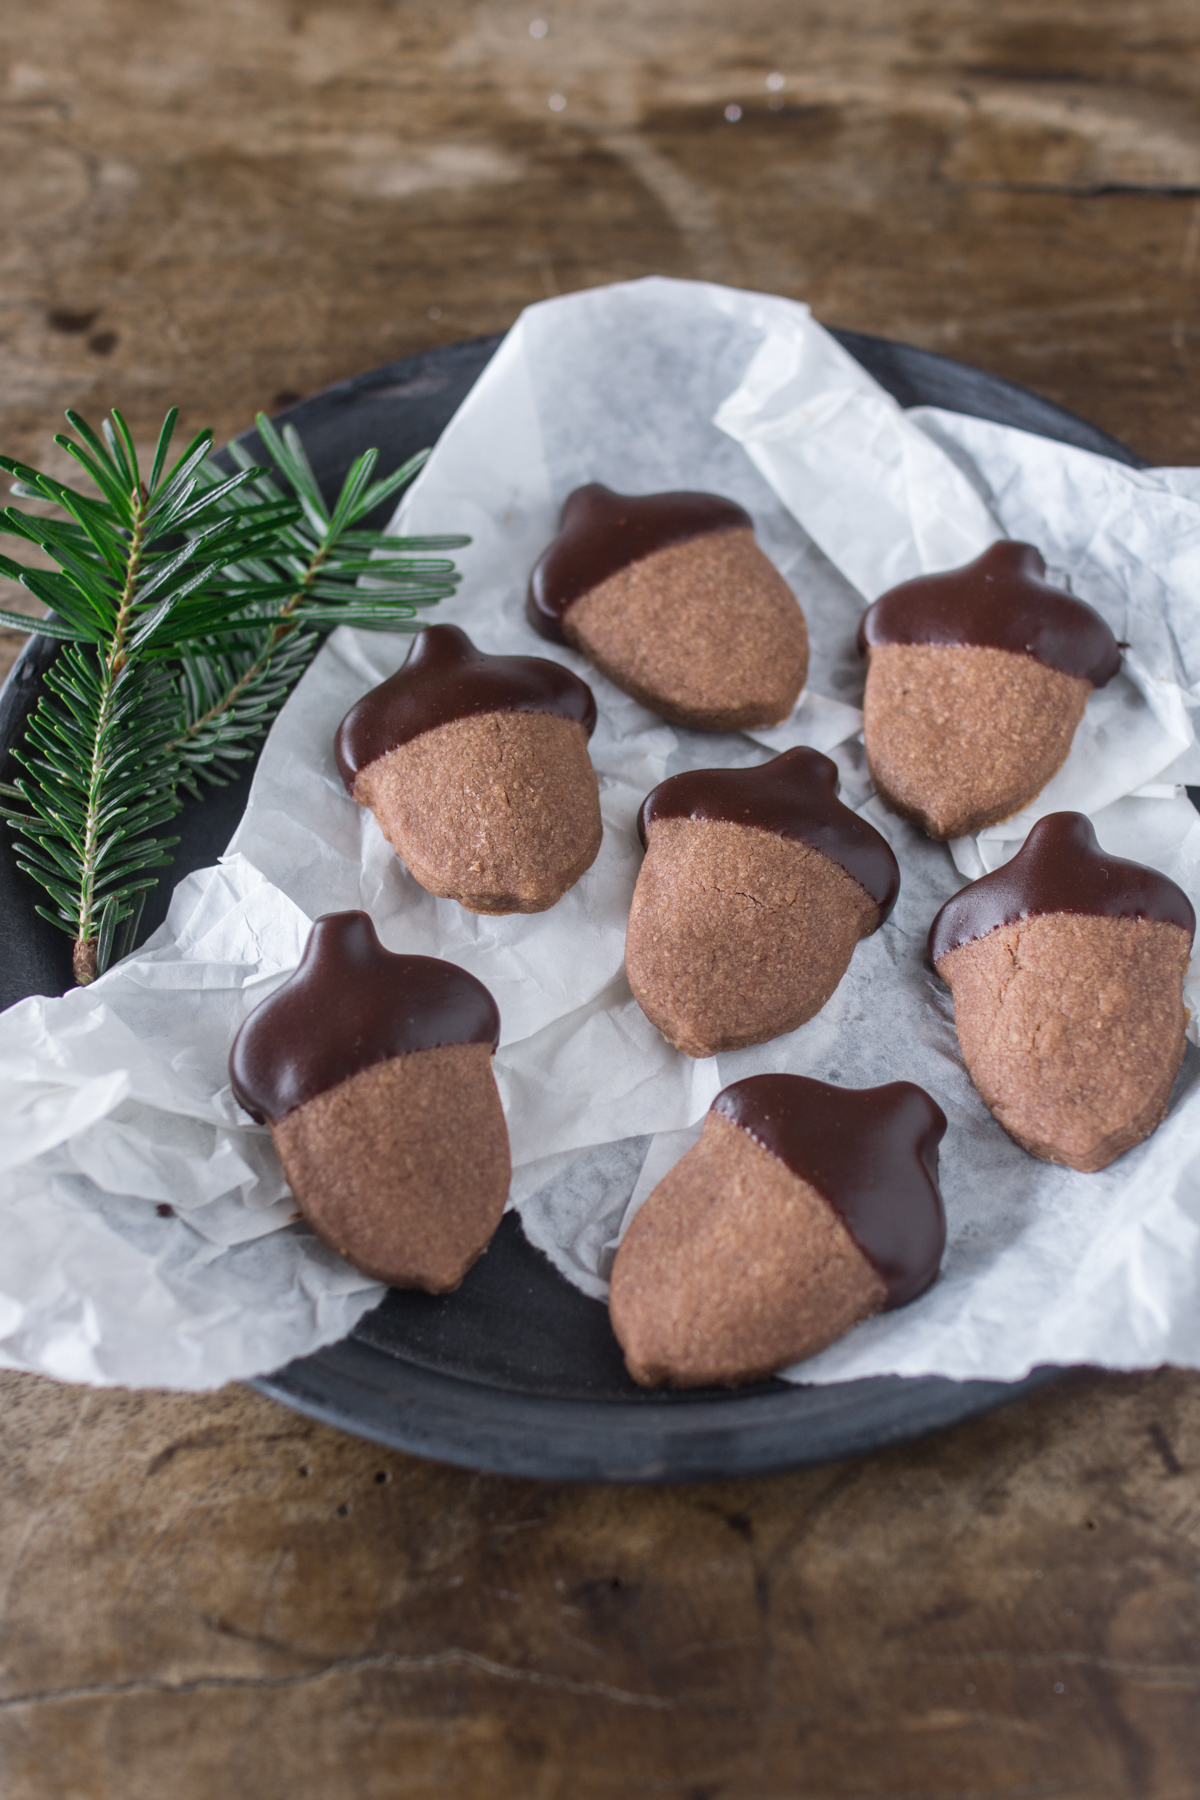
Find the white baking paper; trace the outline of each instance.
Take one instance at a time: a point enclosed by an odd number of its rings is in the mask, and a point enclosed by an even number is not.
[[[1003,536],[1032,541],[1043,551],[1050,577],[1100,611],[1125,649],[1121,674],[1091,698],[1066,763],[1026,811],[952,847],[957,867],[972,879],[1012,857],[1037,819],[1060,809],[1095,813],[1126,794],[1200,781],[1200,761],[1190,715],[1200,694],[1200,609],[1191,604],[1200,576],[1200,472],[1139,470],[1017,430],[931,408],[903,410],[801,307],[776,317],[742,382],[717,411],[717,423],[741,444],[792,513],[868,603],[897,582],[968,561]],[[873,500],[862,504],[864,482]]]
[[[853,640],[865,598],[907,574],[963,560],[1004,531],[1043,543],[1057,578],[1100,607],[1131,647],[1117,705],[1096,718],[1077,793],[1106,847],[1157,864],[1200,899],[1200,819],[1177,791],[1191,777],[1200,643],[1187,593],[1200,482],[1189,470],[1133,475],[1102,459],[946,413],[902,413],[795,302],[657,278],[548,301],[524,314],[450,426],[399,515],[398,530],[472,532],[461,591],[433,616],[460,622],[483,649],[555,656],[591,681],[601,712],[592,752],[600,776],[605,842],[595,865],[554,910],[534,917],[479,918],[422,891],[340,786],[330,740],[347,707],[404,659],[409,640],[338,631],[285,707],[261,758],[248,810],[222,865],[181,882],[168,922],[143,950],[84,992],[22,1003],[0,1019],[0,1094],[10,1126],[0,1150],[0,1360],[78,1380],[198,1387],[268,1369],[342,1335],[382,1292],[322,1248],[297,1221],[268,1139],[231,1101],[225,1061],[236,1026],[296,963],[312,917],[363,905],[389,947],[446,956],[480,976],[498,998],[503,1026],[496,1068],[514,1145],[513,1191],[528,1236],[582,1289],[602,1298],[613,1250],[634,1208],[692,1139],[719,1086],[760,1069],[791,1070],[858,1086],[906,1076],[927,1086],[951,1120],[942,1155],[950,1240],[943,1278],[921,1302],[862,1327],[796,1373],[807,1381],[888,1372],[1011,1377],[1042,1361],[1200,1362],[1200,1202],[1191,1170],[1200,1141],[1199,1053],[1190,1048],[1168,1120],[1153,1139],[1099,1177],[1054,1170],[1023,1155],[990,1119],[961,1068],[947,995],[923,961],[929,919],[962,879],[949,852],[890,815],[870,793],[859,738],[862,675]],[[624,922],[640,858],[633,821],[645,791],[679,767],[752,764],[796,742],[834,755],[846,798],[890,838],[902,865],[903,887],[894,918],[860,949],[824,1012],[798,1032],[750,1051],[694,1062],[669,1049],[632,1002],[622,969]],[[682,486],[722,491],[748,506],[762,543],[802,599],[814,645],[809,685],[791,721],[755,736],[698,734],[667,727],[524,622],[524,587],[569,490],[592,478],[634,493]],[[959,867],[992,867],[1020,841],[986,835],[954,848]]]

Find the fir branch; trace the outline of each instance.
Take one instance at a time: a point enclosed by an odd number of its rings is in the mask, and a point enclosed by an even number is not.
[[[246,602],[218,578],[240,555],[275,541],[300,510],[276,496],[227,513],[230,495],[253,482],[259,472],[245,469],[216,489],[201,474],[212,443],[211,433],[200,434],[166,476],[162,471],[176,416],[172,411],[164,424],[149,485],[141,477],[131,434],[119,413],[105,423],[103,440],[74,412],[66,415],[77,436],[55,440],[86,470],[102,496],[100,503],[25,465],[0,456],[0,467],[17,476],[21,495],[52,501],[68,514],[70,525],[6,508],[1,528],[48,551],[61,571],[51,575],[4,559],[4,569],[55,608],[56,620],[22,620],[26,631],[50,626],[52,635],[71,639],[47,675],[16,760],[27,773],[6,790],[25,804],[1,809],[23,842],[17,863],[44,889],[54,906],[37,911],[74,937],[74,971],[80,984],[94,979],[134,930],[144,896],[178,839],[161,837],[160,828],[178,811],[178,757],[171,746],[179,728],[179,675],[167,658],[187,624],[186,602],[204,595],[226,621]]]
[[[117,926],[140,910],[143,893],[158,880],[151,871],[165,866],[178,839],[157,837],[156,830],[178,811],[174,757],[169,747],[178,716],[177,692],[171,673],[160,665],[124,660],[118,668],[87,645],[70,645],[44,677],[44,691],[17,758],[29,776],[17,780],[7,792],[24,801],[27,811],[0,808],[26,842],[16,861],[56,902],[53,912],[39,905],[37,912],[75,937],[74,973],[82,985],[104,970],[99,937],[107,924],[110,942]]]
[[[297,433],[258,416],[260,436],[286,488],[235,445],[233,475],[211,463],[212,433],[200,433],[168,472],[166,464],[177,416],[173,409],[163,424],[148,480],[142,480],[131,432],[115,410],[98,435],[77,413],[66,414],[75,435],[55,439],[99,490],[97,500],[23,464],[0,456],[18,498],[49,501],[66,514],[65,522],[7,507],[0,529],[49,553],[57,570],[32,569],[0,555],[0,572],[18,580],[53,612],[47,619],[0,611],[0,622],[63,640],[16,758],[26,774],[0,786],[0,810],[23,842],[17,861],[53,902],[38,913],[73,936],[75,977],[86,984],[132,945],[145,896],[178,840],[159,835],[181,804],[178,791],[229,781],[249,755],[316,651],[323,632],[340,623],[393,632],[419,629],[419,610],[454,592],[460,576],[444,553],[470,541],[460,536],[396,539],[362,527],[361,520],[410,480],[429,454],[424,451],[383,480],[372,481],[377,451],[357,457],[332,508],[326,504]]]
[[[243,557],[226,579],[240,590],[248,609],[222,631],[190,645],[184,660],[185,726],[173,746],[183,763],[182,782],[195,794],[201,781],[226,783],[268,726],[319,646],[321,634],[339,624],[396,632],[419,629],[418,609],[453,593],[460,579],[451,560],[413,553],[456,548],[470,541],[462,536],[404,539],[356,528],[362,519],[414,477],[430,453],[424,450],[383,480],[371,482],[378,453],[370,449],[354,460],[332,510],[325,501],[298,434],[290,424],[280,433],[261,412],[256,421],[263,445],[302,509],[302,515],[280,532],[273,554]],[[260,474],[237,489],[212,465],[206,478],[224,488],[219,502],[232,513],[279,498],[280,488],[272,477]],[[239,445],[230,451],[242,474],[251,474],[251,460]]]

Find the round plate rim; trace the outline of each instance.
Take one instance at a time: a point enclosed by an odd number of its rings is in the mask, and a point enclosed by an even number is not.
[[[934,1375],[809,1387],[781,1385],[771,1393],[691,1401],[686,1407],[645,1410],[617,1402],[521,1395],[458,1375],[443,1375],[351,1337],[251,1384],[306,1415],[404,1452],[486,1472],[544,1479],[624,1483],[692,1481],[771,1473],[871,1452],[977,1417],[1065,1373],[1052,1365],[1032,1370],[1023,1380],[958,1382]],[[1025,427],[1134,466],[1146,466],[1142,458],[1098,427],[1017,384],[929,350],[862,332],[833,331],[844,347],[878,377],[890,362],[926,378],[918,383],[924,403],[1010,423],[1020,414]]]
[[[505,1389],[456,1373],[440,1373],[352,1335],[248,1384],[306,1416],[402,1452],[484,1472],[556,1480],[619,1483],[690,1481],[765,1474],[880,1450],[979,1416],[1063,1374],[1057,1366],[1038,1367],[1019,1381],[953,1381],[939,1376],[891,1377],[821,1386],[775,1383],[769,1391],[689,1399],[686,1405],[635,1406],[613,1399],[564,1398]],[[1149,466],[1136,453],[1089,422],[1016,384],[929,350],[869,334],[834,330],[832,334],[904,405],[929,404],[1027,429],[1136,467]],[[386,381],[397,398],[464,351],[489,359],[503,334],[440,346],[335,384],[290,406],[281,417],[302,426],[306,412],[355,399]],[[34,634],[22,652],[0,697],[0,747],[7,747],[16,720],[28,707],[30,690],[57,647],[54,640]]]
[[[440,1374],[350,1336],[269,1376],[256,1377],[248,1384],[306,1416],[395,1450],[488,1474],[561,1481],[613,1484],[681,1483],[772,1474],[876,1452],[978,1417],[1058,1378],[1067,1371],[1054,1365],[1038,1367],[1018,1382],[950,1381],[940,1377],[889,1377],[820,1386],[778,1384],[771,1392],[691,1401],[687,1406],[646,1409],[620,1402],[521,1395],[458,1375]]]

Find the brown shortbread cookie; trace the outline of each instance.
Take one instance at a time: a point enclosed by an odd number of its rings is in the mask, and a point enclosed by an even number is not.
[[[958,837],[1008,818],[1032,801],[1065,761],[1091,691],[1106,684],[1119,669],[1119,649],[1105,622],[1092,609],[1046,582],[1042,556],[1030,545],[1002,541],[966,567],[903,583],[876,601],[863,617],[859,648],[869,660],[864,705],[864,741],[871,775],[886,802],[939,840]]]
[[[717,496],[686,493],[628,497],[592,483],[572,493],[564,508],[561,531],[533,571],[528,612],[532,624],[545,636],[572,644],[622,689],[665,720],[701,730],[741,730],[778,723],[790,714],[805,683],[809,643],[802,611],[790,588],[755,542],[752,521],[741,507]]]
[[[716,1097],[697,1143],[647,1197],[620,1244],[612,1272],[609,1315],[632,1377],[643,1385],[697,1386],[748,1382],[816,1353],[866,1317],[915,1298],[935,1279],[945,1241],[945,1222],[937,1180],[938,1147],[946,1119],[924,1091],[904,1081],[858,1092],[791,1075],[766,1075],[735,1083]]]
[[[507,1130],[490,1063],[499,1035],[499,1016],[488,989],[464,971],[439,959],[391,954],[382,947],[365,912],[347,912],[317,919],[297,972],[247,1019],[235,1041],[229,1064],[237,1102],[266,1121],[298,1205],[320,1239],[365,1273],[398,1286],[444,1292],[453,1289],[490,1241],[505,1207],[511,1175]]]
[[[821,1009],[845,973],[856,943],[879,927],[893,906],[900,880],[895,858],[882,836],[837,800],[837,766],[812,749],[796,748],[753,769],[693,771],[671,778],[648,795],[638,822],[648,850],[634,892],[626,934],[626,969],[632,992],[645,1014],[675,1047],[697,1058],[757,1043],[796,1029]]]
[[[598,784],[587,746],[597,716],[590,689],[562,665],[540,658],[487,656],[455,626],[428,627],[402,670],[365,696],[341,723],[336,744],[339,767],[352,798],[373,812],[384,834],[422,887],[480,914],[535,913],[554,905],[593,863],[602,839]]]
[[[507,1196],[510,1172],[506,1124],[491,1067],[492,1051],[487,1043],[449,1045],[393,1058],[360,1071],[304,1103],[270,1127],[287,1179],[307,1219],[322,1240],[363,1272],[400,1287],[415,1287],[438,1293],[453,1290],[493,1236]]]
[[[549,714],[513,712],[461,719],[413,739],[372,762],[355,780],[354,798],[374,813],[384,834],[422,887],[478,913],[497,914],[543,912],[560,898],[594,862],[601,840],[598,785],[581,725]]]
[[[1101,853],[1090,824],[1081,814],[1052,814],[1035,825],[1021,852],[1004,867],[961,890],[938,915],[930,932],[930,959],[953,993],[955,1026],[966,1066],[982,1098],[1004,1129],[1032,1155],[1085,1172],[1096,1172],[1149,1135],[1161,1123],[1182,1058],[1187,1014],[1181,995],[1194,932],[1194,913],[1184,893],[1159,872]]]
[[[962,836],[1009,817],[1036,796],[1066,759],[1092,685],[1010,652],[985,647],[887,646],[873,648],[864,698],[864,738],[871,777],[887,804],[940,841]]]

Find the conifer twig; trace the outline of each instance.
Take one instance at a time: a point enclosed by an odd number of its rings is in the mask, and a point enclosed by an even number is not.
[[[21,839],[17,860],[53,903],[37,912],[73,937],[75,979],[85,985],[131,947],[145,897],[178,840],[160,834],[181,805],[180,790],[228,780],[264,731],[331,625],[343,622],[385,630],[414,630],[419,609],[454,591],[458,578],[451,561],[422,553],[456,547],[466,538],[393,540],[361,527],[362,519],[414,475],[427,452],[382,481],[370,482],[378,453],[369,450],[356,460],[332,509],[326,504],[297,434],[258,417],[260,436],[285,486],[234,445],[232,475],[211,463],[212,435],[202,432],[168,471],[165,465],[178,414],[173,408],[163,424],[149,475],[143,480],[131,432],[115,410],[98,436],[77,413],[66,414],[74,435],[55,439],[93,481],[98,499],[2,456],[18,497],[52,502],[67,518],[47,519],[9,506],[0,528],[49,552],[57,570],[32,569],[0,555],[0,572],[16,579],[53,611],[47,619],[0,611],[0,622],[63,641],[15,757],[24,773],[0,787],[0,811]]]

